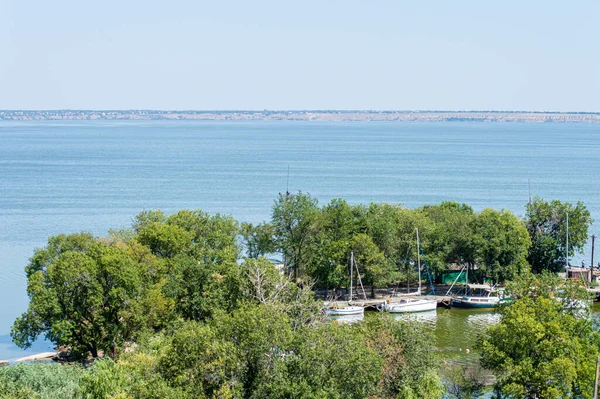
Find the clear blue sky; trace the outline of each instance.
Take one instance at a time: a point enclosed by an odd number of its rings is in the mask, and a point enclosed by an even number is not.
[[[0,0],[0,109],[132,109],[463,109],[600,111],[600,1],[474,0],[439,1],[409,0],[196,1],[110,0],[96,1]]]

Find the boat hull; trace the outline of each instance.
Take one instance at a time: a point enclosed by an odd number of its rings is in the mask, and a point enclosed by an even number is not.
[[[334,308],[326,309],[326,314],[329,316],[338,316],[355,315],[359,315],[364,314],[364,309],[363,307],[355,306],[351,306],[344,308],[332,309]]]
[[[451,304],[451,308],[455,308],[476,309],[493,309],[499,302],[474,302],[466,300],[460,299],[452,299]]]
[[[384,305],[384,310],[390,313],[407,313],[424,312],[429,311],[436,310],[437,306],[437,300],[418,300],[418,301],[402,303],[393,303]]]

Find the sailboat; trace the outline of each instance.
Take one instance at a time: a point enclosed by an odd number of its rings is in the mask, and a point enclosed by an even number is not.
[[[364,315],[364,307],[360,306],[349,306],[341,308],[335,307],[325,309],[328,316],[347,316]],[[353,290],[353,270],[355,266],[353,252],[351,252],[350,273],[350,292],[348,304],[352,301],[353,295],[352,288]],[[360,280],[360,275],[358,275],[358,276]],[[357,272],[358,274],[358,267]],[[364,287],[363,290],[364,293]]]
[[[383,310],[390,313],[409,313],[429,311],[435,310],[437,307],[437,300],[431,300],[412,298],[404,298],[397,302],[392,303],[389,299],[384,303],[382,307]],[[422,287],[421,274],[420,249],[420,242],[418,230],[416,228],[417,244],[418,279],[418,290],[416,294],[420,296]]]

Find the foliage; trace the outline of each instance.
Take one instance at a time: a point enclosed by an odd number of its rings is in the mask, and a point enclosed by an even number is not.
[[[18,364],[7,367],[0,367],[0,399],[63,399],[76,398],[78,393],[80,380],[85,371],[81,367],[46,363],[34,363],[30,364]]]
[[[428,205],[421,208],[426,217],[432,222],[431,230],[422,232],[424,249],[431,266],[434,272],[443,270],[448,263],[455,263],[473,265],[476,259],[476,252],[474,224],[476,215],[470,206],[453,202],[443,202],[439,205]]]
[[[80,397],[88,399],[120,398],[127,399],[183,399],[187,397],[181,389],[171,386],[167,380],[163,379],[157,371],[157,358],[148,354],[139,353],[123,356],[118,363],[110,359],[97,360],[82,377],[80,387]]]
[[[235,261],[231,261],[218,263],[211,260],[207,263],[204,259],[199,260],[189,255],[180,255],[171,260],[170,272],[166,279],[164,290],[165,294],[174,300],[176,313],[183,318],[194,320],[203,320],[211,316],[213,312],[219,309],[230,311],[236,307],[240,296],[243,285],[241,268]]]
[[[475,241],[477,257],[480,261],[480,265],[487,278],[497,282],[511,280],[529,270],[526,257],[531,243],[527,230],[521,221],[512,213],[504,210],[498,211],[487,208],[482,211],[475,220]]]
[[[485,385],[481,372],[482,369],[478,367],[468,366],[461,364],[455,363],[444,368],[443,372],[446,388],[446,394],[445,398],[450,399],[474,399],[482,397],[485,393],[484,391]]]
[[[288,315],[292,321],[294,329],[315,323],[323,318],[321,311],[322,303],[316,300],[310,284],[305,284],[301,287],[295,284],[288,275],[282,273],[270,262],[263,258],[257,259],[246,259],[242,265],[245,276],[245,289],[243,295],[246,301],[262,304],[268,304],[277,309],[277,311]]]
[[[240,233],[246,253],[249,258],[257,258],[269,254],[274,253],[277,249],[276,243],[274,239],[275,231],[272,225],[268,223],[257,224],[256,226],[250,223],[242,223],[240,229]]]
[[[273,207],[272,220],[272,224],[275,230],[275,238],[279,250],[283,253],[285,265],[293,272],[296,278],[300,276],[303,272],[303,267],[308,263],[311,253],[308,249],[314,232],[316,218],[318,213],[317,200],[313,198],[308,194],[299,192],[296,194],[287,195],[280,194]]]
[[[542,295],[522,296],[508,306],[500,308],[501,322],[497,325],[489,327],[479,343],[482,366],[495,372],[497,376],[496,389],[506,397],[524,398],[590,398],[594,380],[595,362],[599,352],[600,334],[593,329],[591,323],[588,319],[564,311],[564,305],[555,299]]]
[[[431,336],[418,321],[398,321],[379,315],[354,326],[327,323],[312,287],[348,287],[351,253],[364,284],[372,288],[390,285],[404,278],[414,278],[417,257],[416,228],[429,265],[434,272],[443,272],[451,262],[478,268],[480,276],[500,282],[512,279],[506,290],[515,302],[498,307],[503,320],[481,339],[482,365],[498,373],[497,390],[508,397],[587,397],[600,337],[574,306],[578,300],[588,300],[588,294],[578,281],[564,281],[549,273],[529,274],[528,260],[535,262],[534,272],[557,268],[552,257],[561,257],[564,214],[569,211],[571,251],[580,249],[587,236],[589,213],[582,204],[545,203],[537,198],[529,207],[526,223],[507,211],[484,210],[477,213],[468,205],[449,202],[412,209],[390,204],[351,205],[339,198],[320,208],[313,197],[301,192],[277,198],[270,223],[241,225],[231,217],[186,210],[167,215],[161,211],[144,211],[135,217],[131,229],[112,230],[106,238],[84,233],[50,237],[46,247],[36,250],[27,267],[29,310],[16,320],[11,332],[14,342],[26,348],[40,335],[70,350],[77,358],[104,357],[85,369],[22,367],[22,376],[0,369],[0,396],[54,398],[40,383],[44,381],[65,397],[111,398],[374,398],[440,398],[444,391]],[[463,398],[477,397],[481,387],[476,377],[457,366],[443,375],[450,382],[448,395]],[[277,251],[283,256],[286,268],[279,270],[263,256]],[[48,369],[65,376],[59,383]],[[39,374],[40,385],[29,381]]]
[[[582,250],[588,238],[588,230],[592,220],[590,212],[581,201],[576,204],[566,203],[556,200],[547,202],[536,196],[531,203],[527,204],[525,221],[532,243],[528,256],[528,260],[534,272],[539,272],[546,270],[556,272],[563,271],[567,256],[572,256],[577,252]],[[565,252],[567,235],[567,215],[568,214],[569,249],[568,254]]]
[[[424,325],[414,320],[396,320],[387,314],[382,317],[366,320],[358,327],[366,338],[366,345],[376,351],[383,360],[381,375],[377,384],[375,397],[382,398],[439,398],[443,392],[442,382],[437,373],[437,360],[433,343],[433,337],[425,330]]]
[[[374,297],[374,287],[385,285],[394,281],[397,276],[395,265],[388,261],[383,254],[368,235],[362,233],[355,236],[352,240],[350,246],[352,252],[354,256],[354,261],[360,271],[364,283],[372,286],[372,297]]]
[[[87,235],[85,245],[81,245],[82,234],[49,239],[48,247],[36,252],[28,268],[28,292],[30,299],[29,310],[16,320],[11,332],[14,342],[23,347],[28,347],[40,334],[59,345],[70,345],[73,355],[84,356],[89,352],[95,358],[101,350],[115,356],[118,345],[122,346],[125,341],[133,339],[139,330],[153,326],[138,311],[144,301],[149,287],[143,264],[138,263],[135,258],[120,248],[108,245]],[[72,248],[64,252],[65,246]],[[44,259],[43,266],[39,260]]]
[[[295,336],[287,351],[276,353],[271,357],[268,372],[257,384],[252,397],[259,398],[269,397],[274,398],[353,398],[357,399],[369,397],[373,393],[381,371],[382,359],[374,350],[366,346],[360,330],[344,325],[328,325],[317,328],[310,328]]]

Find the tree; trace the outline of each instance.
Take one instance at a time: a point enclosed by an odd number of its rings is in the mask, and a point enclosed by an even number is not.
[[[200,210],[182,210],[168,217],[166,224],[180,228],[191,234],[191,245],[189,254],[198,259],[203,259],[206,263],[214,262],[219,263],[225,261],[233,261],[237,259],[240,251],[237,240],[238,236],[239,228],[237,221],[230,216],[226,216],[218,214],[213,216]]]
[[[186,397],[203,398],[238,398],[243,397],[243,382],[245,367],[243,354],[234,342],[230,341],[227,337],[220,336],[219,331],[213,326],[191,321],[179,326],[175,331],[169,341],[166,352],[160,358],[158,362],[158,369],[164,379],[170,382],[171,386],[179,388],[186,392]]]
[[[315,300],[312,284],[303,284],[301,288],[293,282],[289,275],[282,273],[270,262],[263,258],[257,259],[246,259],[242,265],[244,272],[245,281],[244,299],[249,302],[268,305],[279,312],[289,316],[295,330],[322,321],[324,317],[322,311],[322,302]]]
[[[462,399],[473,399],[481,397],[486,394],[485,389],[486,386],[481,367],[471,367],[455,363],[449,367],[445,367],[443,371],[446,389],[447,398]]]
[[[268,373],[263,374],[256,384],[252,397],[261,398],[328,398],[337,399],[350,398],[359,399],[373,397],[378,379],[381,373],[382,359],[376,351],[366,345],[362,332],[349,326],[339,325],[325,325],[320,327],[306,329],[294,336],[290,344],[290,350],[275,355],[270,358]]]
[[[397,272],[395,265],[387,260],[383,254],[368,235],[361,233],[355,236],[352,240],[350,248],[353,253],[355,263],[361,273],[362,282],[371,286],[371,295],[374,299],[375,295],[374,290],[375,286],[382,286],[387,284],[396,280]]]
[[[257,258],[269,254],[274,253],[277,249],[274,239],[275,232],[273,226],[267,223],[259,224],[255,226],[250,223],[242,223],[240,230],[240,234],[242,238],[244,247],[249,258]]]
[[[236,261],[215,262],[211,260],[207,262],[203,257],[199,260],[189,255],[180,255],[171,260],[171,268],[164,287],[164,291],[167,297],[174,299],[176,313],[186,319],[199,321],[207,319],[216,311],[220,309],[231,311],[236,308],[243,290],[242,270]]]
[[[497,282],[501,282],[514,279],[518,275],[528,271],[527,255],[531,242],[525,225],[510,211],[498,211],[486,208],[475,218],[475,232],[474,239],[476,243],[476,256],[481,269],[485,277]]]
[[[272,224],[275,229],[277,246],[283,253],[285,265],[292,271],[296,279],[302,275],[304,266],[308,263],[311,254],[310,247],[311,242],[315,229],[315,220],[318,214],[317,200],[313,198],[308,194],[300,192],[296,194],[286,195],[280,194],[273,207],[272,220]]]
[[[501,320],[499,324],[489,327],[478,345],[481,351],[481,366],[495,372],[497,377],[495,388],[503,397],[539,399],[578,398],[590,398],[594,380],[596,359],[599,353],[600,334],[594,330],[590,320],[564,311],[563,304],[554,298],[534,295],[521,297],[509,305],[500,308]]]
[[[556,200],[547,202],[536,196],[531,203],[527,204],[525,221],[532,243],[528,256],[528,260],[533,272],[537,273],[546,270],[558,272],[563,270],[567,258],[582,250],[588,238],[588,230],[592,220],[590,212],[581,201],[576,204],[566,203]],[[567,222],[567,213],[569,221],[569,250],[566,254]]]
[[[138,234],[138,238],[141,243],[149,247],[154,255],[164,258],[171,258],[183,253],[188,253],[191,248],[191,244],[192,234],[179,226],[157,222],[153,222],[141,228]]]
[[[427,205],[419,209],[429,219],[431,224],[429,228],[423,232],[423,246],[433,272],[445,270],[447,264],[452,263],[465,264],[471,267],[476,263],[476,252],[474,222],[476,215],[470,206],[453,202],[443,202],[439,205]]]
[[[365,230],[364,221],[364,206],[350,206],[344,199],[334,199],[321,209],[315,223],[315,231],[311,247],[312,255],[307,266],[308,274],[321,286],[328,288],[346,285],[348,281],[351,239],[358,233]]]
[[[73,355],[82,357],[89,353],[96,358],[101,351],[115,357],[119,347],[136,336],[137,332],[145,328],[152,327],[142,315],[137,315],[136,311],[148,292],[148,281],[145,277],[145,267],[121,249],[108,245],[88,235],[75,234],[71,236],[62,236],[51,238],[47,247],[37,251],[27,268],[30,303],[27,311],[17,318],[11,331],[14,342],[24,348],[29,347],[40,334],[44,334],[47,339],[61,346],[69,345]]]
[[[373,349],[383,359],[381,373],[375,388],[374,398],[424,398],[440,398],[443,392],[442,382],[438,375],[438,360],[435,354],[434,340],[423,324],[413,320],[398,320],[386,314],[384,317],[370,318],[357,327],[365,338],[367,347]]]

